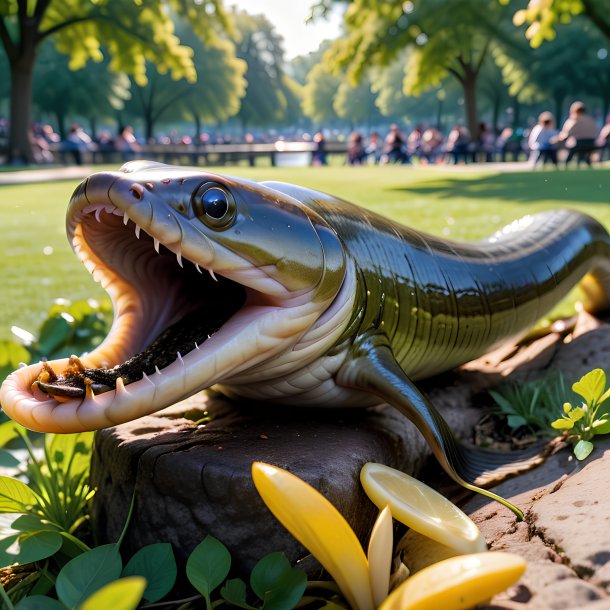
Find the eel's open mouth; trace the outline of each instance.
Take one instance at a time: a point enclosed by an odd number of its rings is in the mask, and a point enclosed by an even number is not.
[[[175,254],[135,224],[116,207],[90,205],[84,209],[80,224],[80,231],[87,245],[97,257],[105,262],[106,267],[97,267],[92,271],[96,277],[108,278],[109,267],[130,283],[131,289],[141,302],[143,313],[129,329],[131,353],[122,363],[113,359],[95,367],[86,367],[79,358],[73,356],[65,370],[58,375],[46,362],[35,384],[45,393],[61,401],[72,398],[84,398],[88,391],[99,394],[116,388],[118,378],[126,386],[158,372],[202,345],[230,318],[245,304],[246,292],[244,287],[209,270],[203,270],[197,265]],[[90,258],[81,246],[80,254],[86,265]]]
[[[188,205],[180,207],[164,194],[163,187],[170,182],[180,187],[186,180],[177,168],[162,169],[172,178],[165,180],[136,179],[136,174],[102,173],[90,177],[75,190],[67,217],[68,237],[81,261],[112,298],[115,313],[113,325],[106,340],[90,354],[26,366],[12,373],[0,388],[0,401],[7,414],[30,429],[51,432],[72,432],[98,429],[129,421],[164,408],[196,392],[228,379],[239,384],[240,375],[255,375],[273,357],[290,349],[319,317],[324,305],[312,302],[310,290],[289,291],[273,277],[273,267],[258,266],[211,240],[188,215]]]

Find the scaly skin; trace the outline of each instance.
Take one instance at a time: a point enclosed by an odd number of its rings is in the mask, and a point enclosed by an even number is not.
[[[465,452],[437,412],[411,383],[465,363],[531,327],[582,279],[589,310],[607,309],[610,304],[610,239],[605,229],[590,217],[567,209],[527,216],[478,244],[460,244],[423,234],[328,195],[282,183],[258,183],[148,162],[131,162],[118,171],[95,174],[82,183],[73,194],[67,218],[68,236],[75,250],[94,277],[105,287],[115,303],[115,322],[105,343],[83,358],[32,365],[14,372],[0,388],[0,403],[10,416],[36,431],[73,432],[110,426],[152,413],[213,384],[229,395],[290,405],[365,406],[389,401],[415,422],[448,473],[463,486],[479,491],[470,483],[497,461],[476,451]],[[161,369],[154,372],[154,351],[145,349],[177,321],[217,316],[211,303],[237,295],[245,304],[220,322],[197,324],[204,336],[179,331],[187,339],[167,343]],[[227,204],[209,203],[210,194],[222,192]],[[115,368],[114,374],[95,373],[95,369]],[[207,269],[219,284],[199,274]]]

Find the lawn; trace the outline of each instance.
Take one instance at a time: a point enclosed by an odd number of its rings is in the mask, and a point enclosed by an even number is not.
[[[457,240],[477,240],[516,218],[532,212],[559,207],[570,207],[589,213],[610,228],[610,169],[500,173],[476,168],[420,168],[386,166],[382,167],[276,168],[217,168],[218,173],[227,173],[257,180],[277,180],[292,182],[331,193],[364,206],[418,229]],[[0,225],[4,234],[0,246],[0,276],[2,280],[2,298],[0,302],[0,339],[10,338],[12,325],[35,331],[55,298],[105,298],[103,291],[89,276],[69,247],[65,237],[64,221],[65,209],[76,182],[58,182],[21,186],[0,186]],[[563,305],[562,312],[567,313],[572,305]]]

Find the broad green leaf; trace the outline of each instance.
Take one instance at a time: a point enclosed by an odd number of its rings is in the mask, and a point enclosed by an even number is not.
[[[513,414],[516,412],[515,409],[509,400],[506,399],[503,395],[496,391],[490,390],[489,393],[500,407],[502,412],[506,414]]]
[[[13,421],[8,421],[1,424],[0,427],[0,447],[3,447],[11,441],[19,436],[19,430],[25,431],[25,428]]]
[[[610,434],[610,414],[603,414],[600,418],[595,421],[592,426],[596,434]]]
[[[508,415],[507,420],[508,426],[514,429],[527,425],[527,421],[522,417],[518,415]]]
[[[249,605],[246,600],[246,585],[244,581],[240,579],[232,579],[227,581],[221,589],[220,594],[229,604],[249,610],[255,610],[253,606]]]
[[[5,468],[13,469],[18,467],[21,463],[11,452],[6,450],[0,449],[0,467]]]
[[[195,588],[205,597],[209,597],[210,593],[224,581],[230,569],[231,561],[230,553],[224,545],[214,537],[208,535],[193,551],[187,560],[186,571],[188,579]]]
[[[31,514],[24,514],[18,516],[11,524],[12,529],[21,532],[28,532],[30,533],[38,531],[58,531],[58,528],[54,525],[50,523],[40,516]]]
[[[251,573],[250,580],[250,584],[254,592],[260,599],[264,600],[266,594],[282,576],[291,570],[291,566],[283,552],[275,552],[269,554],[264,557],[256,564]]]
[[[17,563],[21,565],[35,562],[54,555],[62,546],[62,538],[59,533],[51,531],[39,531],[31,533],[20,533],[7,537],[0,541],[0,565],[5,566],[11,565]]]
[[[171,544],[167,543],[150,544],[144,547],[134,554],[123,570],[123,576],[141,576],[146,578],[147,584],[143,597],[150,602],[155,602],[167,595],[174,585],[177,574],[177,568]]]
[[[598,368],[591,371],[585,375],[577,382],[572,386],[572,390],[584,398],[587,403],[590,404],[598,400],[603,395],[606,385],[606,376],[604,371]]]
[[[574,426],[574,422],[566,418],[561,418],[551,422],[551,426],[555,429],[562,430],[569,430]]]
[[[292,610],[302,597],[307,585],[307,577],[304,571],[297,569],[292,569],[283,575],[265,595],[264,599],[263,610]]]
[[[27,512],[27,507],[37,503],[37,497],[31,488],[22,482],[16,479],[8,477],[0,476],[0,513],[18,513]]]
[[[576,458],[581,461],[587,458],[593,450],[594,446],[590,441],[580,440],[574,447],[573,451]]]
[[[79,610],[100,610],[104,609],[113,610],[135,610],[138,606],[147,585],[146,579],[139,576],[129,576],[131,577],[122,578],[106,585],[91,595],[79,608]]]
[[[98,590],[107,584],[119,578],[122,570],[122,562],[116,546],[113,543],[97,547],[70,560],[61,570],[56,580],[56,590],[60,601],[70,608],[76,607]]]
[[[571,421],[575,423],[582,419],[585,415],[585,410],[581,407],[576,407],[572,409],[568,415],[568,417]]]
[[[24,598],[15,606],[15,610],[66,610],[65,606],[57,600],[43,595],[35,595]]]
[[[42,355],[44,355],[48,357],[71,337],[73,330],[72,324],[65,319],[62,315],[57,315],[46,319],[41,328],[38,343],[38,347]]]
[[[86,432],[74,434],[45,434],[45,446],[48,454],[54,467],[66,473],[69,465],[71,475],[75,476],[83,472],[89,468],[91,447],[93,440],[93,432]]]

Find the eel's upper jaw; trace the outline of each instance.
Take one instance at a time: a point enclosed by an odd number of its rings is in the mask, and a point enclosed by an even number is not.
[[[176,227],[157,222],[153,214],[137,216],[137,210],[123,209],[119,202],[108,200],[113,175],[109,174],[108,185],[97,181],[95,189],[88,189],[83,185],[74,193],[68,218],[68,233],[76,252],[96,281],[100,282],[113,300],[115,317],[110,334],[100,346],[82,358],[85,367],[114,367],[145,348],[162,332],[188,312],[193,313],[201,304],[205,316],[206,299],[217,290],[243,290],[244,304],[209,338],[205,338],[178,352],[172,362],[151,372],[143,371],[141,378],[125,385],[120,377],[114,389],[95,395],[88,391],[84,397],[61,402],[42,392],[36,383],[42,369],[41,363],[21,368],[10,375],[0,389],[0,403],[10,417],[32,430],[65,433],[99,429],[126,422],[157,411],[201,390],[260,363],[282,351],[311,326],[320,314],[320,308],[306,298],[293,300],[288,307],[275,293],[271,299],[265,290],[272,282],[262,271],[238,258],[241,268],[223,258],[220,274],[215,264],[218,257],[202,235],[201,257],[189,250],[188,259],[174,238]],[[67,367],[67,359],[48,362],[53,371],[60,373]],[[202,270],[203,266],[220,277],[218,284]],[[231,276],[233,281],[226,280],[223,276]]]

